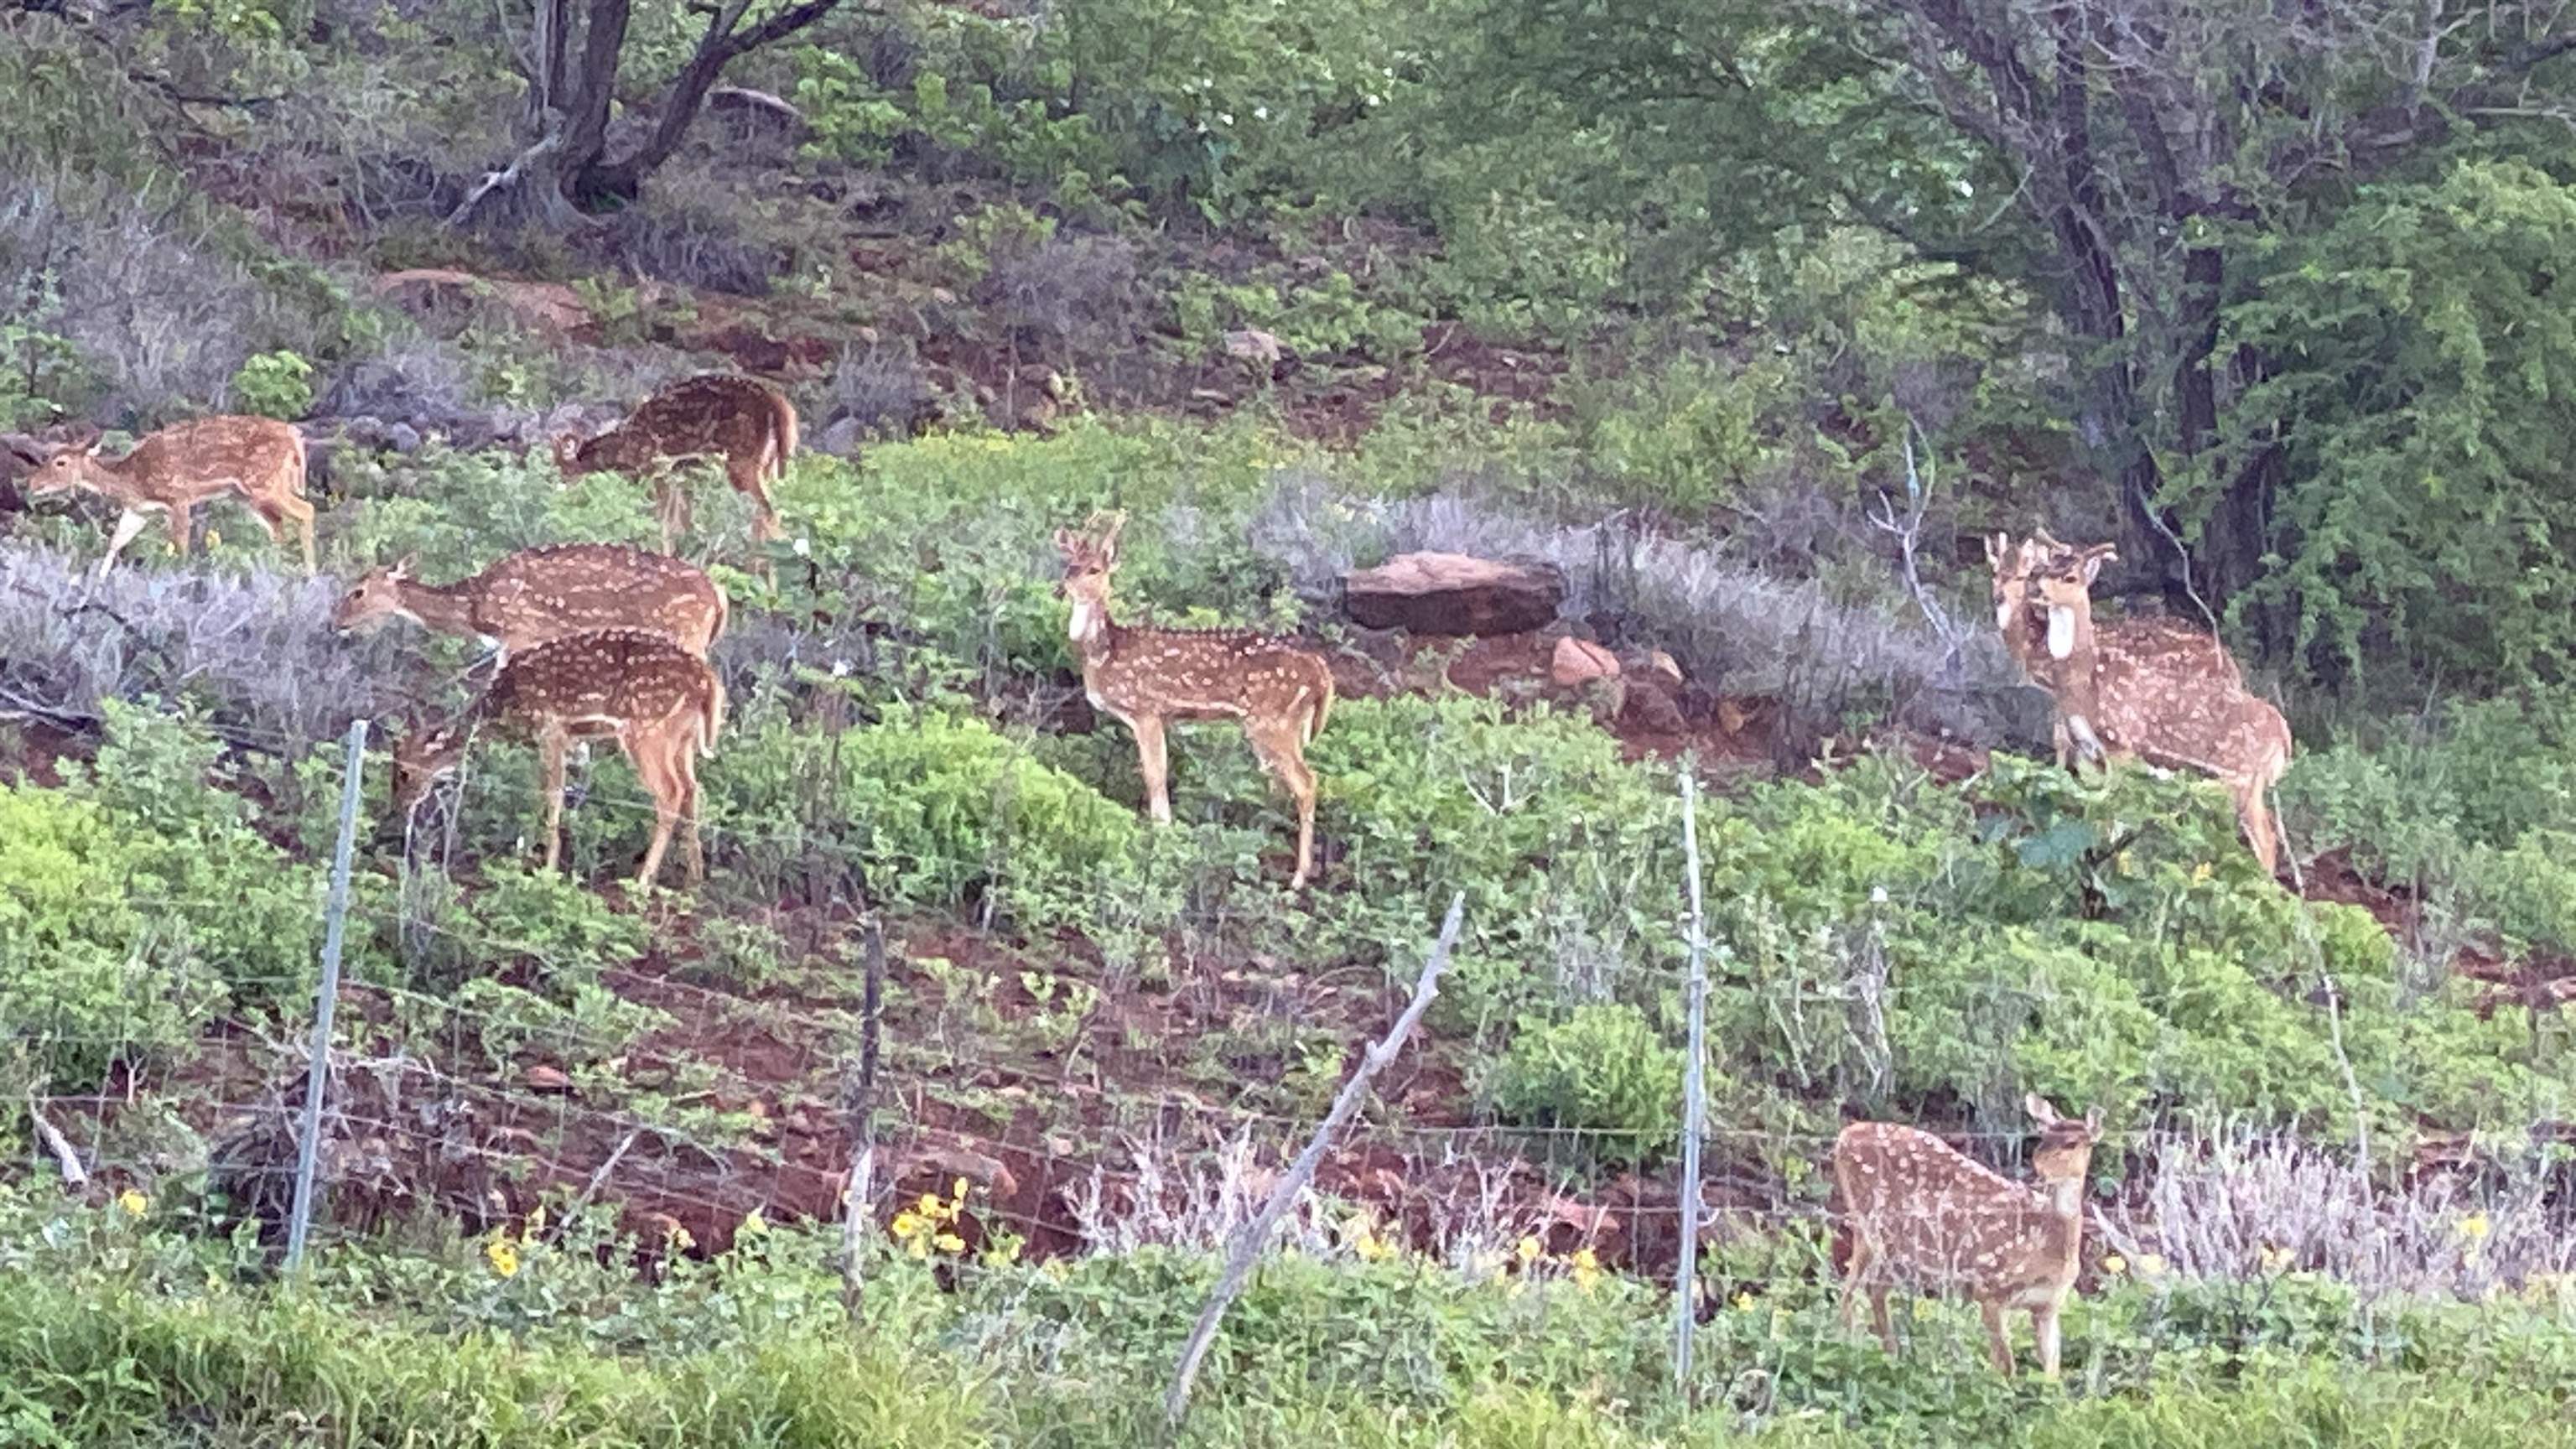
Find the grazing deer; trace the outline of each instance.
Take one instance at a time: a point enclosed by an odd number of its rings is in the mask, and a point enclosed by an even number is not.
[[[1068,633],[1080,661],[1086,693],[1094,706],[1127,724],[1135,735],[1151,816],[1158,823],[1170,822],[1166,725],[1173,720],[1229,718],[1240,720],[1259,759],[1293,796],[1298,814],[1297,860],[1290,888],[1301,889],[1310,876],[1317,779],[1302,754],[1326,721],[1335,694],[1331,672],[1322,656],[1268,635],[1242,630],[1185,630],[1121,626],[1110,615],[1110,581],[1122,518],[1096,519],[1084,535],[1059,529],[1054,540],[1066,567],[1060,590],[1071,602]]]
[[[2008,644],[2018,635],[2027,643],[2036,625],[2037,647],[2026,654],[2025,669],[2054,697],[2059,758],[2068,767],[2137,758],[2160,768],[2192,770],[2219,780],[2231,794],[2240,825],[2266,874],[2279,870],[2279,836],[2267,799],[2290,765],[2294,738],[2278,709],[2251,692],[2235,662],[2213,637],[2166,620],[2125,621],[2113,630],[2096,631],[2089,592],[2102,564],[2116,556],[2112,544],[2084,548],[2043,548],[2026,554],[2028,602],[2020,618],[2004,625]]]
[[[2076,1282],[2082,1226],[2081,1193],[2090,1155],[2101,1134],[2098,1106],[2079,1121],[2061,1117],[2045,1098],[2026,1096],[2024,1106],[2042,1131],[2033,1160],[2037,1187],[2009,1180],[1921,1130],[1889,1123],[1855,1122],[1845,1127],[1834,1142],[1831,1165],[1843,1216],[1852,1233],[1841,1311],[1846,1330],[1856,1327],[1857,1294],[1867,1291],[1878,1335],[1889,1352],[1898,1351],[1885,1300],[1892,1285],[1930,1292],[1963,1291],[1980,1304],[1994,1364],[2007,1377],[2013,1364],[2005,1316],[2013,1308],[2030,1311],[2044,1374],[2054,1378],[2060,1370],[2060,1313]]]
[[[612,735],[655,800],[656,827],[635,879],[637,888],[653,883],[675,828],[684,826],[684,870],[692,886],[704,878],[698,832],[697,756],[710,753],[722,725],[726,700],[720,680],[704,661],[662,634],[636,629],[606,629],[561,636],[518,653],[499,671],[490,687],[459,715],[437,728],[415,728],[393,744],[395,802],[407,811],[417,806],[435,778],[456,768],[477,726],[487,723],[533,741],[539,751],[545,800],[544,867],[551,872],[558,863],[566,755],[575,742]]]
[[[766,484],[783,473],[798,446],[798,424],[793,405],[777,390],[746,377],[715,374],[690,377],[667,385],[648,397],[626,420],[588,441],[570,433],[556,437],[553,450],[560,470],[569,477],[611,469],[653,479],[656,490],[656,511],[666,553],[673,552],[691,517],[687,496],[671,474],[673,464],[696,460],[720,461],[732,487],[755,502],[754,541],[765,542],[783,534]]]
[[[191,510],[198,504],[229,493],[247,504],[273,543],[282,543],[281,525],[291,525],[297,533],[308,574],[315,569],[314,508],[305,498],[306,448],[301,433],[291,424],[261,417],[217,416],[174,425],[145,436],[121,459],[104,458],[96,429],[77,441],[50,449],[16,438],[10,444],[34,469],[30,493],[39,496],[83,488],[113,500],[124,509],[97,570],[102,574],[156,513],[162,514],[175,551],[184,558],[189,548]]]
[[[500,659],[565,635],[607,628],[636,628],[661,634],[701,659],[727,623],[728,604],[722,589],[699,568],[675,558],[623,545],[586,543],[523,550],[507,555],[476,576],[439,586],[412,578],[412,559],[366,573],[340,601],[334,613],[334,627],[345,630],[396,615],[438,632],[479,638],[498,649]]]

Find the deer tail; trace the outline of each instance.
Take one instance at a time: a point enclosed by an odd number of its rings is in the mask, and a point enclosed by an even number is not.
[[[769,392],[773,412],[772,449],[770,476],[781,476],[799,447],[799,425],[793,404],[784,394],[773,389]]]
[[[1321,687],[1314,699],[1303,735],[1303,743],[1310,744],[1319,736],[1326,722],[1333,704],[1335,691],[1331,674],[1328,667],[1322,673]]]
[[[720,676],[711,667],[708,672],[709,687],[702,705],[703,730],[698,743],[698,751],[701,756],[711,756],[725,718],[727,702],[726,693]]]
[[[718,638],[722,636],[729,622],[729,600],[723,585],[712,578],[708,580],[714,603],[714,617],[706,642],[711,647]]]

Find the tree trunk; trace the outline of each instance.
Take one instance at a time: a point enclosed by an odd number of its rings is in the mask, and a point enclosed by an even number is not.
[[[558,175],[573,179],[600,162],[605,150],[608,125],[630,13],[630,0],[588,0],[582,45],[572,91],[560,120],[562,142],[557,155]]]

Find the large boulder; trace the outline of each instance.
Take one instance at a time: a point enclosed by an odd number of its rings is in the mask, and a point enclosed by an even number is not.
[[[1416,634],[1490,635],[1526,632],[1554,621],[1567,589],[1562,570],[1542,561],[1503,562],[1450,553],[1424,552],[1397,555],[1378,568],[1353,571],[1345,580],[1345,604],[1351,619],[1366,628],[1401,628]]]

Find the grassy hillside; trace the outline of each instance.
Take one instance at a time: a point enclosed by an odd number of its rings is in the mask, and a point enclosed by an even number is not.
[[[292,420],[310,446],[322,567],[307,579],[235,501],[207,504],[185,560],[150,534],[93,578],[114,505],[0,483],[0,1269],[0,1441],[16,1443],[1139,1443],[1223,1249],[1400,1007],[1453,893],[1467,923],[1447,983],[1227,1319],[1186,1438],[1220,1444],[2559,1442],[2574,1347],[2576,701],[2562,683],[2553,400],[2576,347],[2545,298],[2569,228],[2564,157],[2496,118],[2355,187],[2302,174],[2229,214],[2223,338],[2236,357],[2202,448],[2173,451],[2159,383],[2120,421],[2010,200],[1972,246],[1940,231],[2011,155],[1924,129],[1916,76],[1857,81],[1799,0],[1723,14],[1683,5],[1660,41],[1547,3],[839,6],[736,59],[675,152],[626,189],[607,170],[554,177],[528,97],[529,9],[245,2],[0,9],[0,416],[33,447],[228,411]],[[703,477],[682,552],[724,586],[726,726],[703,767],[705,884],[630,889],[653,802],[611,747],[576,766],[563,871],[537,870],[533,752],[481,739],[456,785],[398,810],[386,751],[473,697],[483,647],[402,622],[342,635],[332,606],[372,566],[447,581],[543,543],[657,540],[650,490],[620,473],[564,477],[549,447],[702,370],[760,376],[797,405],[804,446],[773,490],[787,537],[755,545],[748,501]],[[1828,1148],[1850,1118],[1917,1123],[2018,1176],[2030,1093],[2103,1113],[2063,1385],[1993,1377],[1969,1305],[1911,1309],[1903,1358],[1838,1325]],[[2105,618],[2166,612],[2221,633],[2297,729],[2284,882],[2254,865],[2217,784],[2135,767],[2078,780],[2048,760],[2051,711],[1995,637],[1983,537],[2038,527],[2123,548],[2096,590]],[[1340,696],[1320,737],[1317,881],[1287,890],[1293,812],[1231,725],[1174,731],[1172,825],[1147,821],[1132,734],[1085,696],[1051,537],[1121,509],[1120,617],[1288,634],[1329,660]],[[1550,563],[1567,591],[1548,627],[1475,639],[1359,626],[1342,579],[1416,549]],[[280,1277],[347,728],[369,724],[310,1273]],[[1682,775],[1693,774],[1709,988],[1697,1371],[1669,1380],[1689,942]],[[684,6],[583,4],[628,17],[604,154],[644,145],[711,18]],[[886,967],[860,1302],[839,1274],[872,941]],[[1765,147],[1649,78],[1722,36]],[[2127,254],[2134,376],[2167,362],[2162,259]],[[1888,189],[1825,183],[1789,142],[1834,119]],[[1569,636],[1629,661],[1624,683],[1560,684],[1551,662]],[[2432,80],[2559,69],[2457,43]]]

